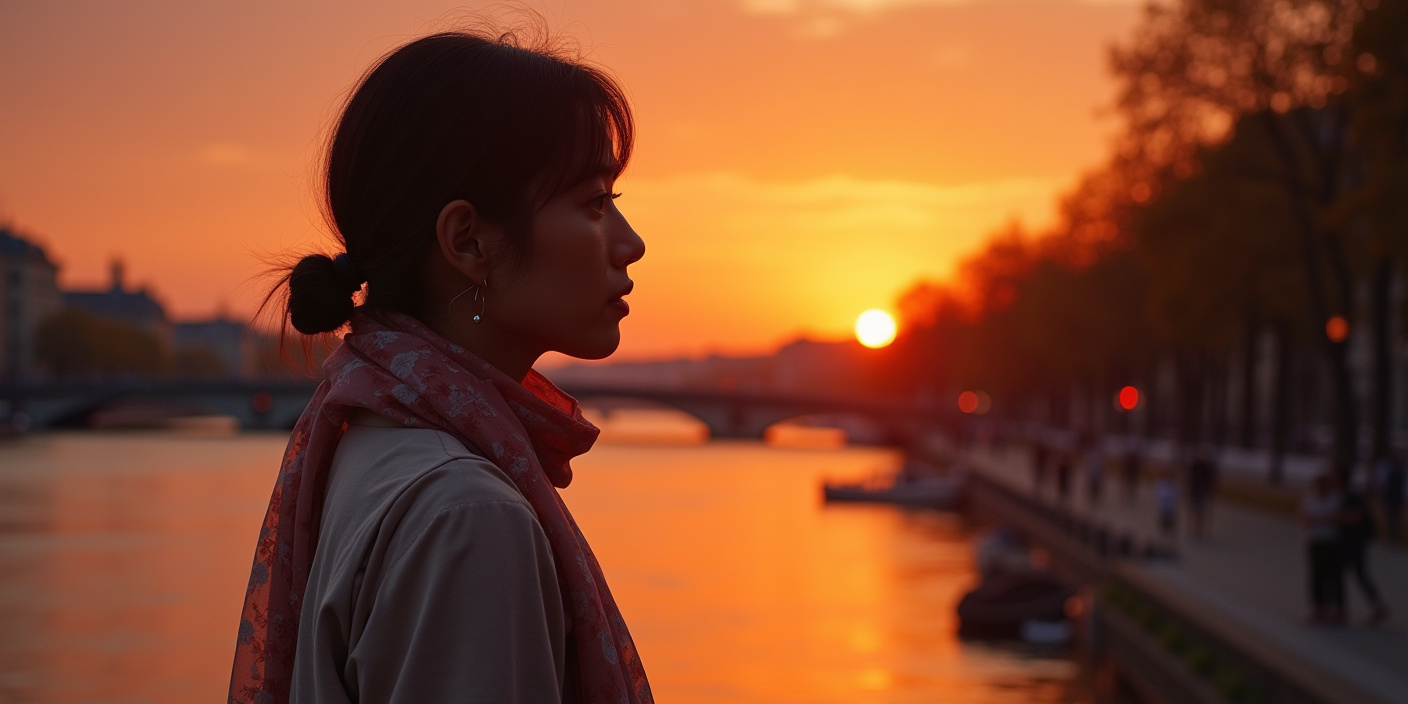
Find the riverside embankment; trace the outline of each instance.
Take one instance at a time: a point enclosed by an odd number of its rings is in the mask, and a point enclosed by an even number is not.
[[[1084,491],[1074,491],[1066,503],[1037,491],[1024,451],[978,451],[965,455],[970,471],[966,498],[968,510],[977,519],[1014,526],[1050,555],[1056,567],[1085,586],[1089,607],[1081,639],[1083,656],[1101,701],[1163,703],[1403,704],[1408,697],[1408,552],[1375,545],[1369,558],[1372,570],[1395,615],[1379,626],[1311,627],[1304,619],[1308,611],[1302,530],[1289,515],[1215,501],[1208,532],[1201,541],[1179,536],[1170,541],[1159,537],[1151,492],[1145,486],[1129,501],[1108,491],[1103,502],[1093,502]],[[1351,601],[1351,616],[1362,618],[1366,610],[1361,602]]]

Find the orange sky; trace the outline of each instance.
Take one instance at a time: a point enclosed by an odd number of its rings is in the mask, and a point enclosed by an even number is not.
[[[945,277],[958,257],[1007,219],[1045,220],[1057,194],[1104,154],[1109,124],[1096,118],[1113,89],[1103,64],[1107,44],[1127,34],[1137,14],[1130,2],[1062,0],[559,0],[533,4],[619,76],[635,104],[639,126],[637,157],[621,183],[619,205],[648,243],[648,255],[631,270],[637,282],[620,357],[759,351],[801,335],[843,336],[862,309],[891,306],[898,293],[919,277]],[[121,254],[133,279],[151,285],[176,317],[207,316],[222,304],[247,312],[260,294],[258,254],[322,245],[313,184],[320,138],[353,80],[382,52],[453,17],[457,5],[444,2],[52,2],[0,3],[0,216],[35,236],[62,265],[61,282],[67,286],[100,285],[110,257]]]

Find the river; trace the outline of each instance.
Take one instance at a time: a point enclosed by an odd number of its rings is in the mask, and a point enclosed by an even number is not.
[[[662,704],[956,702],[970,704],[1086,702],[1070,659],[958,640],[952,607],[973,581],[970,528],[955,514],[822,504],[819,487],[824,478],[857,478],[893,468],[899,458],[888,450],[836,446],[832,439],[802,431],[773,443],[701,441],[687,425],[622,418],[605,419],[603,441],[574,464],[577,479],[563,494],[598,555]],[[47,433],[0,445],[0,703],[154,702],[175,703],[223,701],[235,629],[256,533],[286,438],[282,434]]]

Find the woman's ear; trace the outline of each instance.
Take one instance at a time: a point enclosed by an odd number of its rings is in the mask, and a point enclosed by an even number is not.
[[[436,237],[439,251],[447,264],[476,284],[483,284],[488,277],[490,266],[490,253],[497,250],[503,233],[484,219],[473,205],[465,200],[454,200],[443,207],[437,219],[436,226]]]

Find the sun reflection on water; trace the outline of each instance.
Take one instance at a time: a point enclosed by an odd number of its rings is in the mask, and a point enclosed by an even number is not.
[[[741,441],[706,442],[679,432],[679,421],[626,414],[609,421],[603,443],[575,463],[576,479],[564,495],[601,561],[661,700],[678,704],[957,701],[973,704],[1083,701],[1073,688],[1074,666],[1067,660],[1035,658],[956,640],[952,606],[972,581],[968,529],[956,515],[896,512],[883,507],[825,507],[819,498],[821,477],[868,476],[899,461],[891,451],[866,448],[781,447]],[[254,540],[286,437],[278,434],[207,437],[141,433],[47,435],[0,447],[0,697],[32,702],[141,701],[168,703],[219,700],[227,683],[234,633]],[[650,427],[627,427],[632,418],[676,429],[652,440]]]

